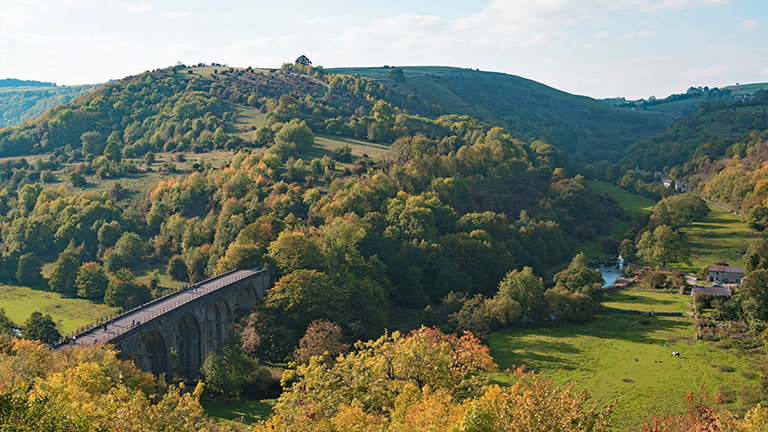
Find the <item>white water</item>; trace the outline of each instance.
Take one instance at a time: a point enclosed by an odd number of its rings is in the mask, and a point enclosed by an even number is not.
[[[600,265],[599,268],[605,282],[603,288],[613,285],[613,284],[618,278],[622,276],[622,270],[615,266],[604,266]]]

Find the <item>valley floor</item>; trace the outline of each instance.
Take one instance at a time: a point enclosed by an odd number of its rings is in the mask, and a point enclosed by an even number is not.
[[[759,401],[759,379],[753,366],[765,360],[762,353],[746,353],[694,339],[694,329],[691,317],[646,317],[605,312],[592,323],[550,328],[516,328],[495,332],[489,340],[492,355],[502,370],[525,364],[562,387],[577,381],[579,388],[585,388],[602,403],[617,401],[613,417],[616,430],[638,427],[655,412],[683,413],[686,408],[684,396],[690,391],[705,387],[710,394],[723,393],[728,408],[742,413]],[[610,308],[662,312],[688,312],[690,297],[672,293],[633,290],[610,293],[603,305]],[[494,378],[500,382],[506,382],[506,375],[500,374]],[[679,352],[681,357],[671,357],[671,352]]]
[[[57,293],[19,286],[7,285],[0,285],[0,307],[4,308],[7,315],[15,324],[22,325],[29,317],[32,312],[38,311],[44,314],[50,314],[58,325],[58,330],[63,334],[69,333],[78,327],[94,322],[103,317],[114,315],[117,309],[83,299],[77,298],[66,298]]]

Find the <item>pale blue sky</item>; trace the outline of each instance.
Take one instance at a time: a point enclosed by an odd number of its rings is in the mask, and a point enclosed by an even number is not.
[[[177,63],[218,62],[238,66],[276,67],[303,54],[322,66],[443,65],[477,68],[523,76],[569,92],[597,97],[623,96],[636,98],[680,92],[692,85],[724,86],[729,84],[768,81],[768,0],[602,0],[382,1],[288,2],[284,1],[60,0],[0,0],[0,76],[51,81],[64,84],[101,82]]]

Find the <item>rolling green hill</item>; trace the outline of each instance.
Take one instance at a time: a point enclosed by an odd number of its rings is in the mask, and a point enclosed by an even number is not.
[[[613,107],[589,97],[573,95],[525,78],[507,74],[448,67],[427,66],[401,67],[406,79],[397,83],[390,78],[392,67],[366,68],[340,68],[328,69],[333,73],[358,75],[371,78],[407,92],[411,92],[443,108],[446,113],[470,115],[491,123],[502,125],[518,138],[525,140],[540,138],[560,148],[570,154],[591,160],[606,160],[616,155],[627,145],[639,139],[649,138],[666,128],[674,120],[670,116],[660,113],[634,111]]]
[[[66,103],[78,96],[85,94],[94,89],[96,85],[90,85],[63,87],[55,87],[51,85],[39,85],[5,86],[0,85],[0,128],[12,126],[37,117],[53,107]]]

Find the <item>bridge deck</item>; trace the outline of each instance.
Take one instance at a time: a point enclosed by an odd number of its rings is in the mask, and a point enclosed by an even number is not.
[[[106,325],[97,326],[86,332],[77,336],[67,344],[60,346],[60,348],[78,345],[90,345],[107,343],[116,337],[158,316],[170,311],[191,301],[250,276],[260,272],[257,270],[239,270],[201,283],[179,291],[166,297],[149,303],[145,306],[115,318],[113,322],[107,322]]]

